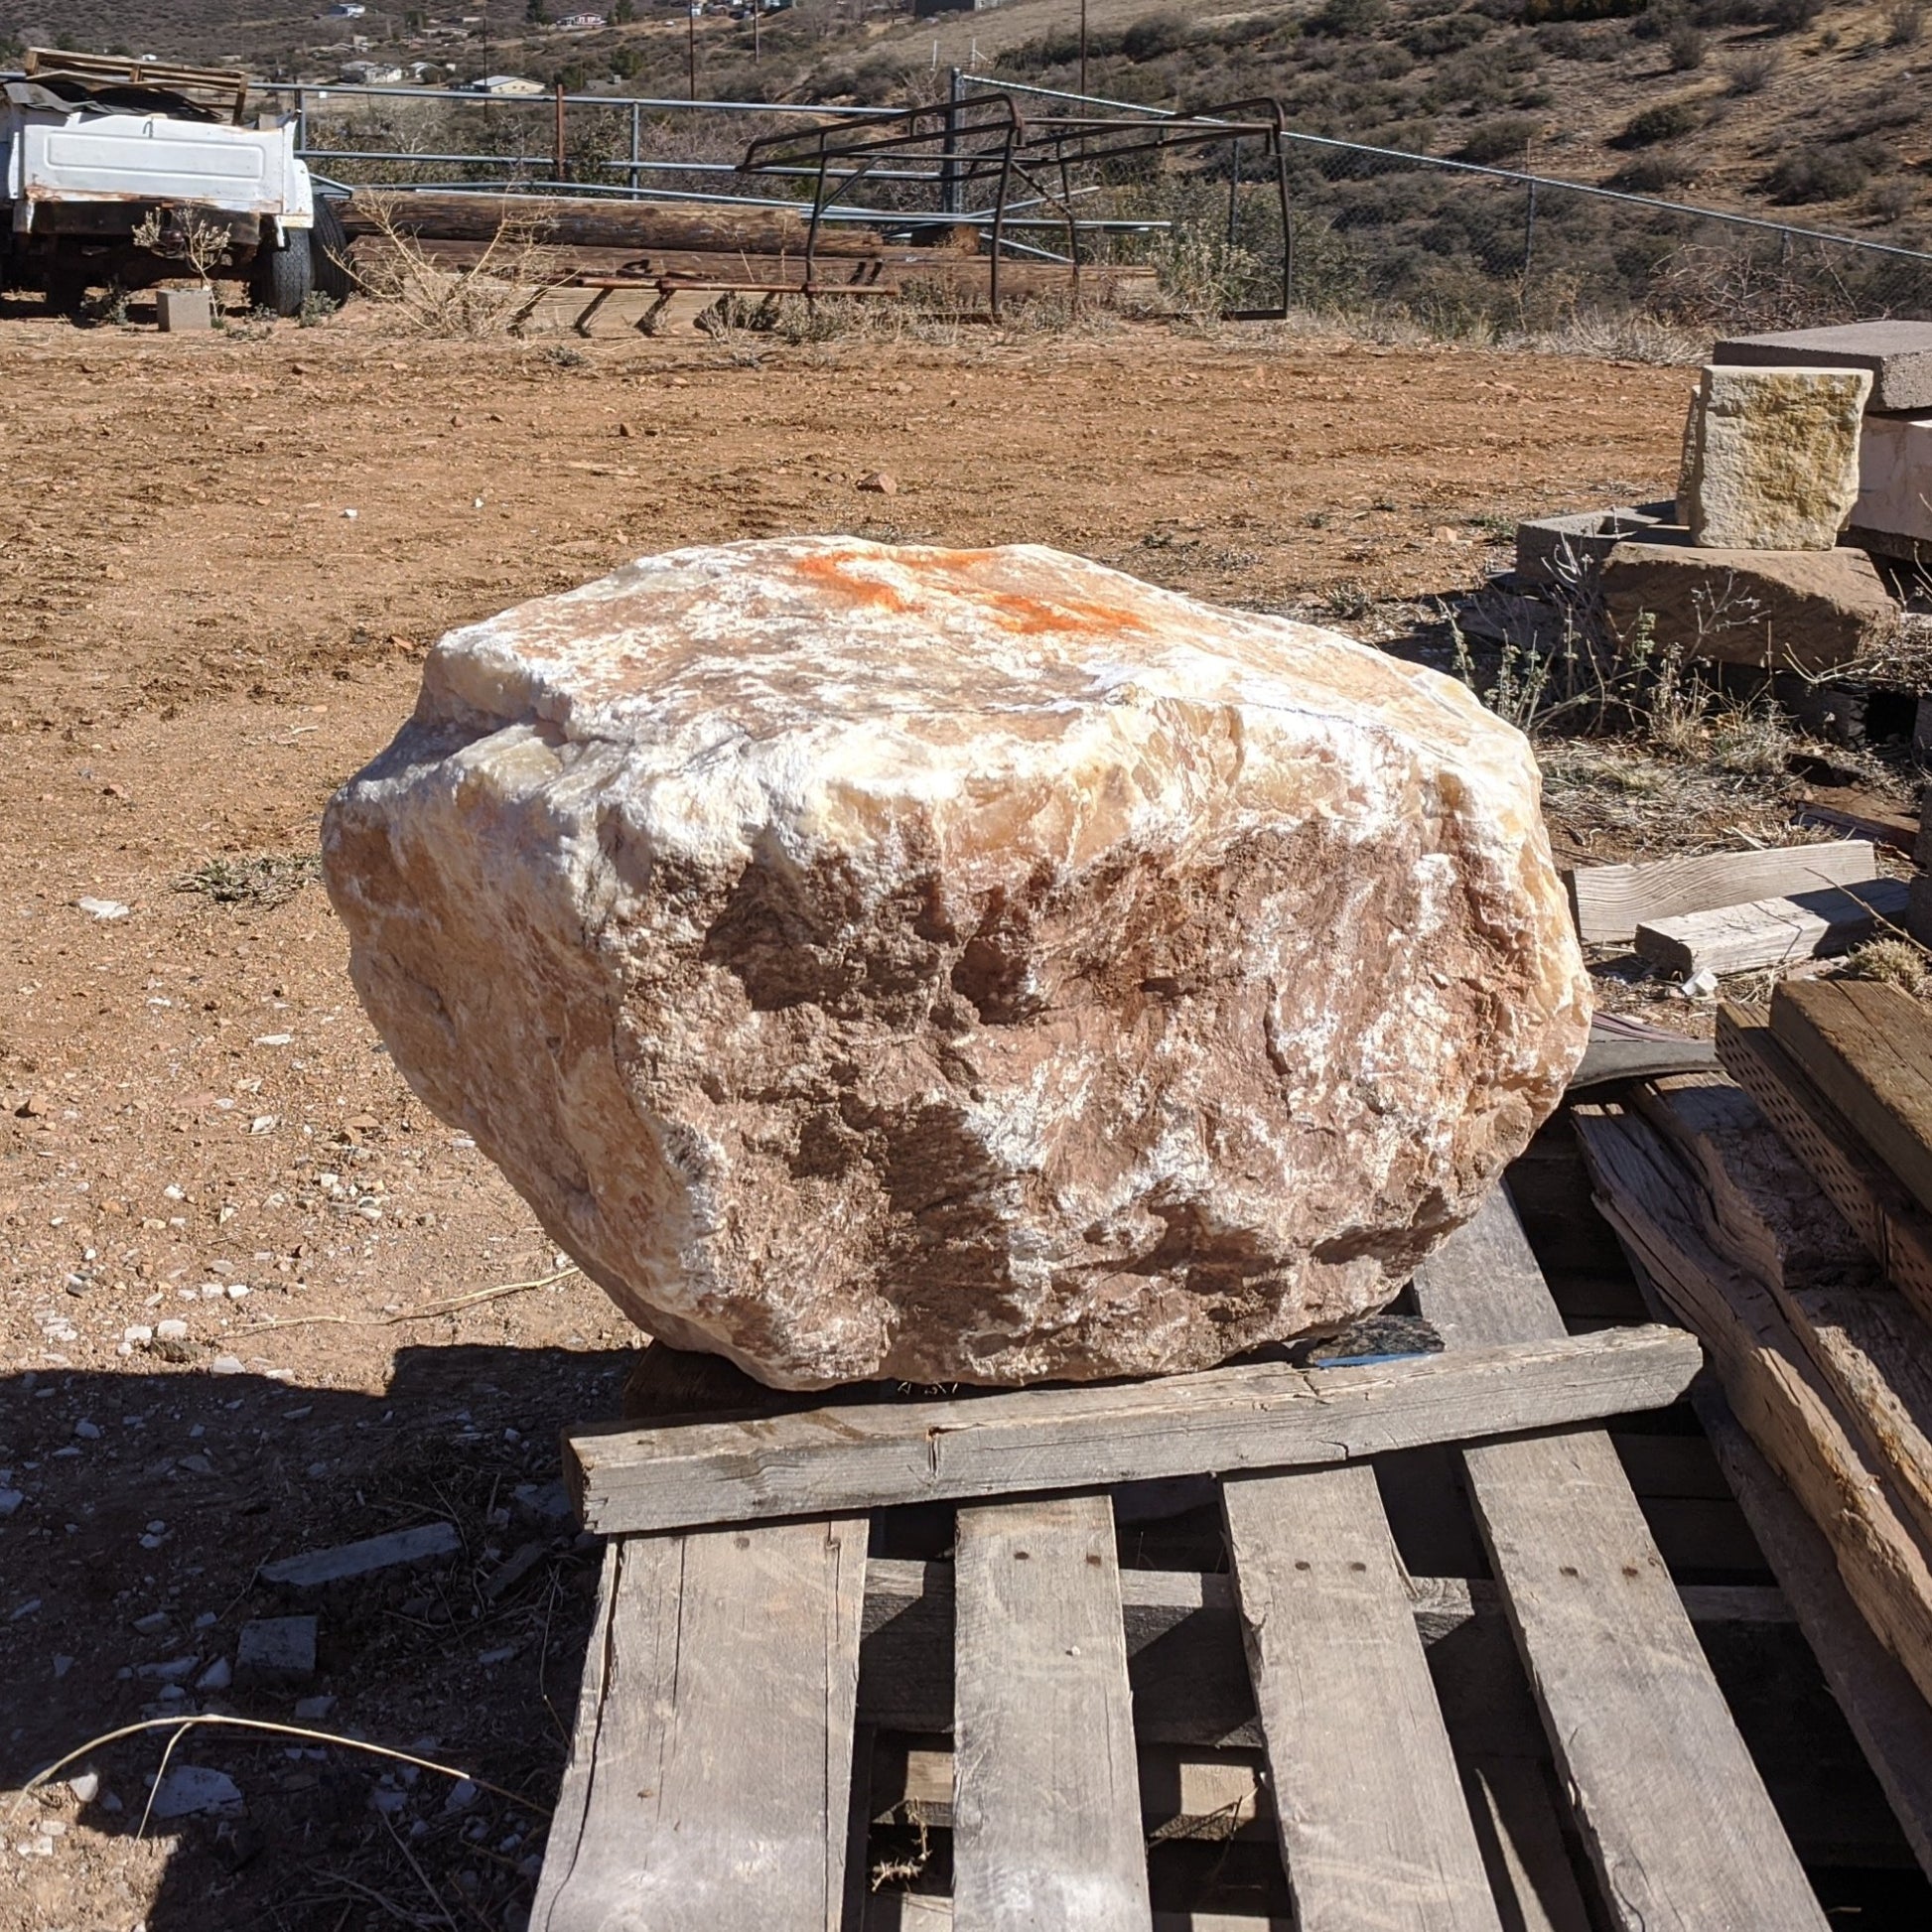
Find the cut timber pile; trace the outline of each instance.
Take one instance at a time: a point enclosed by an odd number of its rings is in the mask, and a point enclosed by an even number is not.
[[[1712,1435],[1781,1575],[1826,1668],[1921,1851],[1926,1824],[1924,1743],[1932,1728],[1932,1012],[1898,988],[1869,981],[1818,981],[1780,986],[1768,1012],[1728,1006],[1720,1017],[1719,1053],[1726,1074],[1682,1076],[1634,1086],[1622,1108],[1578,1108],[1575,1117],[1598,1201],[1649,1291],[1705,1341],[1733,1416],[1813,1526],[1795,1527],[1718,1409]],[[1902,1684],[1879,1688],[1894,1664],[1917,1690],[1907,1710]],[[1850,1603],[1890,1658],[1882,1659],[1845,1613]],[[1844,1595],[1818,1574],[1821,1539]]]

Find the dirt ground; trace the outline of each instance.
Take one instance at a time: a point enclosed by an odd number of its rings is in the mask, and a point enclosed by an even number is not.
[[[1380,622],[1384,606],[1473,584],[1518,513],[1654,497],[1672,477],[1686,374],[1654,367],[1126,328],[1109,336],[788,348],[635,344],[462,345],[393,340],[354,312],[322,329],[195,339],[0,319],[0,788],[9,834],[0,850],[0,1122],[6,1281],[0,1323],[0,1782],[11,1792],[35,1769],[111,1727],[193,1710],[307,1722],[461,1767],[501,1794],[302,1739],[194,1731],[174,1759],[232,1776],[246,1815],[137,1825],[161,1744],[151,1733],[94,1750],[92,1798],[0,1799],[0,1928],[521,1926],[573,1704],[597,1555],[542,1512],[564,1423],[609,1415],[637,1334],[557,1259],[508,1187],[407,1093],[358,1008],[310,855],[329,791],[385,744],[411,704],[421,650],[445,627],[675,544],[818,529],[972,544],[1043,540],[1221,600]],[[283,1603],[254,1573],[273,1559],[432,1520],[457,1526],[460,1558],[306,1605]],[[318,1607],[318,1668],[300,1684],[223,1683],[247,1619]],[[856,488],[883,469],[896,493]]]

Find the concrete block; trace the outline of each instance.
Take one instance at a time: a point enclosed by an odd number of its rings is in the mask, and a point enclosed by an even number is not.
[[[1874,411],[1906,412],[1932,409],[1932,321],[1887,320],[1750,336],[1718,343],[1712,357],[1714,364],[1866,369],[1874,379],[1867,407]]]
[[[1641,536],[1648,540],[1665,540],[1674,523],[1675,505],[1668,502],[1532,519],[1517,526],[1515,574],[1525,583],[1561,588],[1577,588],[1599,566],[1618,542],[1627,536]]]
[[[1601,582],[1606,615],[1627,643],[1646,613],[1652,619],[1655,647],[1710,661],[1818,672],[1844,665],[1892,634],[1898,609],[1867,556],[1852,548],[1818,551],[1727,550],[1628,541],[1618,544],[1603,567]]]
[[[319,1619],[312,1614],[252,1619],[240,1627],[233,1676],[238,1684],[287,1686],[307,1682],[315,1673]]]
[[[211,298],[207,289],[162,289],[156,292],[159,329],[164,333],[175,333],[211,330],[213,321]]]
[[[1847,521],[1859,491],[1860,429],[1871,378],[1865,369],[1713,366],[1703,369],[1691,460],[1689,518],[1694,544],[1720,549],[1830,550]]]
[[[1864,420],[1861,443],[1859,495],[1850,515],[1854,528],[1921,542],[1932,542],[1932,415],[1916,417],[1868,414]]]

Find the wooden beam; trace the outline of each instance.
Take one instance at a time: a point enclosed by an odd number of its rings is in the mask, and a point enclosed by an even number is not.
[[[1735,1416],[1833,1545],[1847,1587],[1868,1621],[1927,1695],[1932,1697],[1932,1565],[1886,1485],[1862,1457],[1842,1405],[1783,1317],[1770,1292],[1711,1248],[1699,1230],[1682,1172],[1656,1134],[1641,1121],[1579,1108],[1574,1116],[1595,1180],[1598,1205],[1618,1231],[1641,1279],[1704,1338]]]
[[[1104,1494],[961,1508],[956,1529],[957,1612],[955,1689],[954,1918],[961,1932],[1147,1932],[1151,1915],[1111,1502]]]
[[[1881,982],[1841,979],[1779,986],[1771,999],[1771,1032],[1825,1097],[1846,1115],[1862,1137],[1927,1211],[1932,1212],[1932,1011],[1901,988]]]
[[[829,1407],[780,1416],[641,1429],[621,1425],[578,1429],[567,1438],[566,1467],[587,1529],[621,1535],[807,1513],[843,1513],[898,1503],[1103,1486],[1142,1478],[1342,1462],[1400,1448],[1542,1429],[1668,1405],[1684,1392],[1701,1362],[1696,1344],[1678,1330],[1652,1326],[1481,1348],[1364,1367],[1305,1370],[1278,1364],[1231,1367],[1142,1383],[1008,1392],[961,1400]]]
[[[1769,1289],[1786,1320],[1833,1391],[1856,1432],[1866,1463],[1883,1473],[1922,1541],[1932,1548],[1932,1332],[1897,1292],[1879,1282],[1875,1266],[1829,1201],[1742,1090],[1720,1078],[1673,1081],[1635,1089],[1630,1104],[1663,1135],[1701,1183],[1693,1196],[1704,1235],[1715,1249]]]
[[[1854,884],[1878,876],[1875,849],[1868,841],[1839,839],[1797,846],[1684,855],[1620,865],[1571,868],[1563,873],[1580,938],[1588,943],[1631,942],[1640,923],[1833,886]]]
[[[1910,1300],[1922,1318],[1932,1320],[1932,1219],[1870,1149],[1847,1117],[1813,1083],[1773,1034],[1761,1008],[1726,1005],[1720,1008],[1717,1031],[1720,1057],[1725,1068],[1760,1109],[1877,1263],[1882,1273]]]
[[[1932,1875],[1932,1710],[1899,1663],[1873,1634],[1845,1587],[1830,1544],[1808,1518],[1715,1390],[1701,1389],[1693,1398],[1718,1459],[1840,1706],[1922,1867]]]
[[[1816,1932],[1826,1924],[1606,1437],[1592,1430],[1465,1450],[1470,1496],[1554,1755],[1575,1798],[1578,1825],[1596,1870],[1604,1909],[1626,1932],[1767,1932],[1786,1927]],[[1418,1272],[1417,1308],[1442,1330],[1449,1351],[1562,1331],[1562,1321],[1506,1195],[1500,1191]]]
[[[1320,1932],[1501,1932],[1498,1916],[1372,1469],[1359,1466],[1229,1480],[1223,1487],[1224,1510],[1253,1682],[1267,1747],[1283,1854],[1301,1927]]]
[[[1869,940],[1882,924],[1903,924],[1908,894],[1905,881],[1872,880],[1857,886],[1826,888],[1640,923],[1635,934],[1634,951],[1658,967],[1684,978],[1707,970],[1722,975],[1769,969],[1848,951]]]
[[[571,1752],[532,1911],[531,1932],[604,1932],[615,1923],[649,1925],[656,1932],[837,1932],[841,1924],[868,1524],[863,1518],[621,1541],[608,1549]]]

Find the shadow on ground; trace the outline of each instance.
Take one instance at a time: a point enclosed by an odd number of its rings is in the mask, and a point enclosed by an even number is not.
[[[526,1799],[526,1804],[341,1746],[212,1726],[189,1730],[170,1760],[230,1779],[240,1803],[157,1823],[132,1847],[169,1731],[151,1731],[89,1752],[48,1797],[0,1800],[0,1848],[30,1924],[113,1924],[116,1898],[152,1932],[273,1927],[288,1932],[402,1924],[520,1927],[566,1751],[597,1573],[596,1549],[556,1512],[561,1428],[617,1413],[621,1378],[633,1353],[449,1346],[402,1349],[383,1397],[308,1388],[244,1374],[26,1372],[0,1386],[0,1773],[6,1792],[88,1739],[142,1720],[220,1712],[365,1738],[450,1764]],[[454,1528],[455,1553],[298,1596],[259,1576],[275,1560],[432,1522]],[[240,1631],[252,1619],[294,1613],[318,1617],[315,1671],[294,1681],[263,1682],[235,1669]]]

